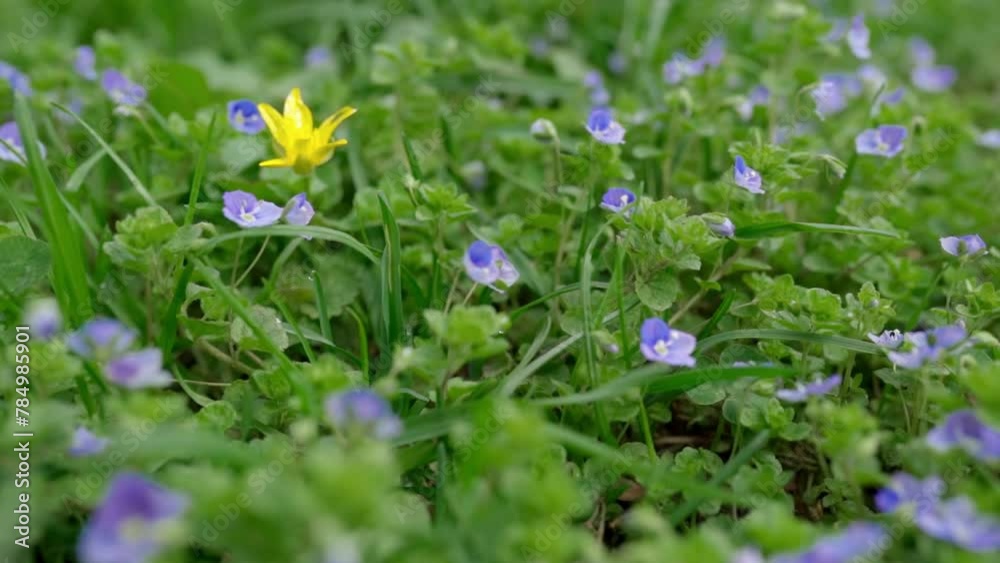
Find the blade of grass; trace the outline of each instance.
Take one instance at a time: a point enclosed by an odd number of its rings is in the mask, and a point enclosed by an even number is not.
[[[789,234],[811,232],[839,234],[867,235],[891,238],[902,238],[896,233],[882,230],[846,225],[778,221],[746,226],[736,229],[734,236],[739,239],[755,239],[784,236]]]
[[[715,335],[698,342],[697,353],[702,353],[721,343],[733,340],[745,339],[778,340],[806,342],[824,345],[830,345],[865,354],[876,354],[881,353],[881,348],[875,344],[859,340],[844,337],[781,329],[747,329],[726,332]]]
[[[581,269],[581,297],[583,312],[583,334],[585,358],[585,365],[592,390],[598,386],[599,377],[592,333],[592,311],[591,284],[593,273],[592,255],[595,247],[605,234],[605,230],[601,229],[593,238],[584,253]],[[600,402],[595,402],[594,407],[596,420],[603,440],[610,444],[617,442],[611,432],[610,425]]]
[[[7,202],[13,213],[20,229],[23,235],[29,238],[33,239],[37,238],[31,225],[30,221],[11,190],[4,180],[0,177],[0,193]]]
[[[399,229],[387,200],[383,194],[379,194],[379,201],[384,227],[386,245],[380,265],[381,297],[382,312],[387,344],[390,349],[396,344],[402,341],[403,331],[403,319],[401,271],[401,250]]]
[[[185,214],[184,225],[187,226],[192,224],[195,216],[196,205],[202,186],[206,165],[207,158],[218,114],[217,112],[213,112],[209,125],[205,141],[200,152],[198,160],[196,164],[192,180],[187,209]]]
[[[271,236],[278,237],[299,237],[308,236],[314,239],[340,243],[354,250],[375,264],[379,264],[379,260],[369,248],[347,233],[329,228],[312,226],[276,225],[274,226],[251,229],[243,229],[217,236],[205,242],[208,247],[214,246],[226,241],[239,239]]]

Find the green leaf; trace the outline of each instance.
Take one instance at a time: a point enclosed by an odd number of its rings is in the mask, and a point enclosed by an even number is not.
[[[641,302],[654,311],[661,312],[669,308],[675,302],[680,290],[680,286],[676,275],[673,271],[664,269],[657,272],[650,278],[638,281],[636,287],[636,293]]]
[[[30,290],[38,288],[47,278],[51,264],[51,255],[48,245],[40,241],[21,236],[9,236],[0,239],[0,254],[3,264],[3,274],[0,278],[0,286],[6,292],[16,295],[21,295]]]
[[[263,306],[255,305],[249,308],[249,312],[255,324],[263,329],[266,334],[267,341],[262,341],[256,332],[250,328],[249,323],[238,317],[232,324],[230,333],[233,340],[241,347],[248,350],[267,351],[272,349],[272,345],[282,350],[288,348],[289,344],[288,334],[283,326],[277,311]]]

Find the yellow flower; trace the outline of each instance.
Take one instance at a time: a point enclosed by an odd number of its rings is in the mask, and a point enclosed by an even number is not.
[[[259,104],[258,108],[274,140],[276,149],[283,155],[279,158],[268,160],[260,163],[260,167],[290,167],[297,173],[303,175],[309,174],[318,166],[330,160],[336,148],[348,144],[346,139],[333,140],[332,136],[336,128],[346,119],[358,111],[354,107],[345,106],[322,122],[318,128],[313,128],[313,119],[311,111],[302,99],[300,89],[295,87],[285,100],[283,116],[270,104]]]

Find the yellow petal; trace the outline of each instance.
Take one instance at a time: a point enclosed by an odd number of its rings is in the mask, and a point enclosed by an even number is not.
[[[292,89],[285,101],[284,108],[284,118],[288,127],[294,130],[289,132],[289,136],[295,138],[309,138],[313,130],[313,121],[311,111],[302,99],[300,89],[297,87]]]
[[[287,141],[287,137],[284,126],[284,122],[282,117],[275,108],[270,105],[265,103],[260,103],[258,108],[264,121],[276,143],[280,145],[285,145]]]
[[[336,148],[346,145],[348,141],[342,139],[334,142],[319,146],[313,149],[310,156],[310,160],[312,160],[316,166],[322,165],[331,159],[334,153]]]
[[[285,158],[279,158],[277,159],[273,159],[261,162],[259,165],[261,167],[274,168],[285,167],[289,167],[294,164]]]
[[[356,113],[357,109],[349,106],[345,106],[323,121],[317,131],[315,135],[322,143],[326,143],[330,138],[338,126],[345,120]]]

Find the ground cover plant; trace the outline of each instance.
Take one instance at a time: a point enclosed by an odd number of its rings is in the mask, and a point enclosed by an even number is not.
[[[1000,363],[997,358],[1000,141],[1000,42],[988,23],[1000,16],[995,2],[562,0],[263,2],[259,0],[8,2],[0,58],[0,457],[1,551],[6,560],[60,562],[597,562],[800,563],[993,561],[1000,550]]]

